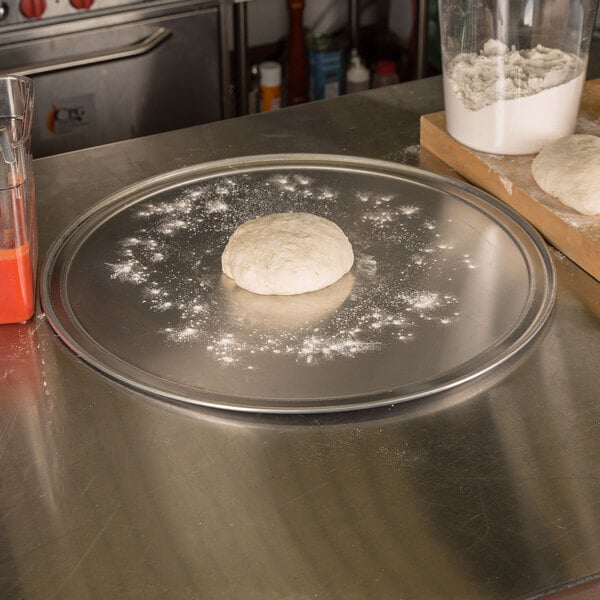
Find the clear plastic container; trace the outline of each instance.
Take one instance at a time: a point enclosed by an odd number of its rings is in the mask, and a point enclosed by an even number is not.
[[[513,155],[538,153],[545,144],[574,132],[585,76],[590,43],[598,0],[512,0],[508,2],[493,0],[439,0],[445,110],[448,131],[456,140],[469,147],[484,152]]]
[[[37,259],[37,231],[35,217],[34,185],[30,144],[33,103],[33,82],[26,77],[9,76],[0,78],[0,324],[24,322],[33,316],[35,305],[35,275]]]

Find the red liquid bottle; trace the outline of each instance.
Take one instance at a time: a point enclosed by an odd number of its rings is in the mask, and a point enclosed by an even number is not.
[[[37,246],[33,176],[29,146],[33,97],[32,81],[24,77],[9,76],[0,78],[0,324],[24,322],[33,316],[35,305],[34,297],[36,252]]]
[[[27,213],[25,199],[16,197],[11,203],[10,214],[7,209],[7,203],[0,198],[0,324],[23,322],[32,317],[34,310],[34,290],[33,261],[35,253],[26,225]],[[4,195],[4,191],[0,191],[0,197]],[[14,226],[5,227],[7,223]]]

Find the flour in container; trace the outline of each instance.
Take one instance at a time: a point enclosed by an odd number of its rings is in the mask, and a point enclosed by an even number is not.
[[[523,50],[509,48],[499,40],[488,40],[479,53],[461,53],[444,67],[443,85],[448,132],[461,143],[476,150],[500,154],[531,154],[539,151],[544,144],[573,133],[585,78],[585,62],[577,56],[556,49],[539,46]]]

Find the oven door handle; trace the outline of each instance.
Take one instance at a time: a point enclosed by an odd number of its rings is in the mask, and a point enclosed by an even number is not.
[[[164,27],[159,27],[153,31],[150,35],[138,42],[109,51],[100,51],[82,55],[73,59],[66,60],[52,61],[23,66],[0,73],[0,75],[8,74],[29,76],[60,71],[72,68],[79,67],[142,55],[148,53],[162,43],[173,33],[168,29]]]

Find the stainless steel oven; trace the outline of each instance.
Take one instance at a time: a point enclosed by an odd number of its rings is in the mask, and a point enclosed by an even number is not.
[[[32,136],[33,154],[38,157],[213,121],[229,116],[229,70],[225,38],[225,0],[149,0],[134,2],[126,0],[5,0],[0,5],[0,72],[25,74],[33,78],[35,85],[35,109]]]

